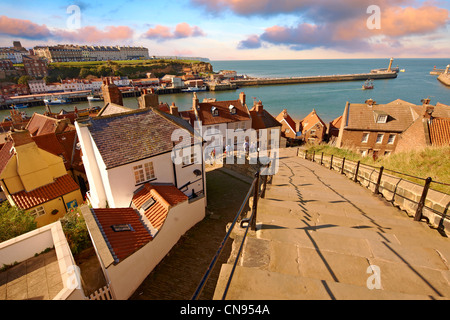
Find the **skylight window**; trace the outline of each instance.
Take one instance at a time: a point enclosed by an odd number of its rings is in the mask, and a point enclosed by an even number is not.
[[[230,105],[229,108],[231,114],[236,114],[236,109],[234,105]]]
[[[377,123],[386,123],[387,119],[387,115],[379,115],[377,119]]]
[[[135,231],[134,230],[130,224],[118,224],[114,225],[111,225],[111,229],[112,228],[114,232]]]
[[[213,116],[218,116],[219,114],[219,113],[218,109],[214,106],[211,108],[211,112]]]
[[[156,201],[152,198],[151,199],[145,202],[141,207],[141,209],[145,211],[147,210],[154,205]]]

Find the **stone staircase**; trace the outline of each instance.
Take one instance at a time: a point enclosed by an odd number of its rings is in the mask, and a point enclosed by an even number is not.
[[[296,149],[281,149],[279,170],[273,179],[273,183],[267,187],[265,199],[259,199],[257,215],[257,231],[249,233],[227,294],[226,299],[252,300],[359,299],[381,300],[412,299],[450,299],[450,240],[443,237],[424,222],[415,222],[403,212],[363,187],[334,171],[295,156]],[[237,248],[240,244],[243,232],[236,225],[233,235],[235,247],[227,264],[221,265],[221,273],[216,289],[214,299],[221,299],[235,259]]]

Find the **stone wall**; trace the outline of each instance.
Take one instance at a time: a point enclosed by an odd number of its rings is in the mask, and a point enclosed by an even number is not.
[[[412,182],[398,176],[391,175],[386,169],[382,175],[379,188],[379,193],[388,201],[407,213],[410,217],[414,217],[423,192],[425,181],[421,184]],[[434,228],[440,228],[448,235],[450,235],[450,195],[445,193],[429,189],[427,195],[422,213],[422,217],[427,219],[430,226]],[[379,169],[361,164],[359,168],[357,180],[363,186],[374,192],[375,190],[379,174]],[[343,174],[350,179],[354,179],[357,165],[354,161],[345,160]],[[333,170],[340,172],[342,171],[342,159],[333,157]],[[322,161],[323,165],[329,168],[331,157],[324,155]],[[320,165],[321,158],[321,154],[315,154],[315,161]],[[304,158],[304,153],[300,151],[299,156]],[[312,155],[308,155],[308,159],[312,160]]]

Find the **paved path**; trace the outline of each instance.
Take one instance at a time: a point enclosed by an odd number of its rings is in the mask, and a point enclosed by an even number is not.
[[[227,295],[227,299],[338,299],[450,299],[450,240],[441,236],[437,231],[430,228],[423,222],[414,222],[412,218],[363,187],[336,172],[312,162],[295,157],[296,149],[282,149],[280,156],[280,168],[267,190],[265,199],[259,201],[256,232],[250,232]],[[214,299],[220,299],[232,266],[230,262],[222,265]]]

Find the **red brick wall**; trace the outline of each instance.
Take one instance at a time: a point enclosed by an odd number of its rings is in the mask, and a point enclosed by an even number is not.
[[[382,132],[358,131],[344,130],[342,138],[342,147],[347,148],[354,149],[357,151],[364,150],[368,150],[368,153],[365,155],[371,156],[373,153],[373,151],[378,151],[378,155],[381,156],[385,154],[386,151],[391,153],[395,151],[399,138],[399,133],[395,132]],[[388,141],[390,134],[394,134],[395,136],[394,142],[392,144],[388,144]],[[381,143],[376,143],[378,133],[379,134],[384,134],[383,139]],[[369,137],[366,143],[362,143],[363,135],[365,133],[369,133]]]

